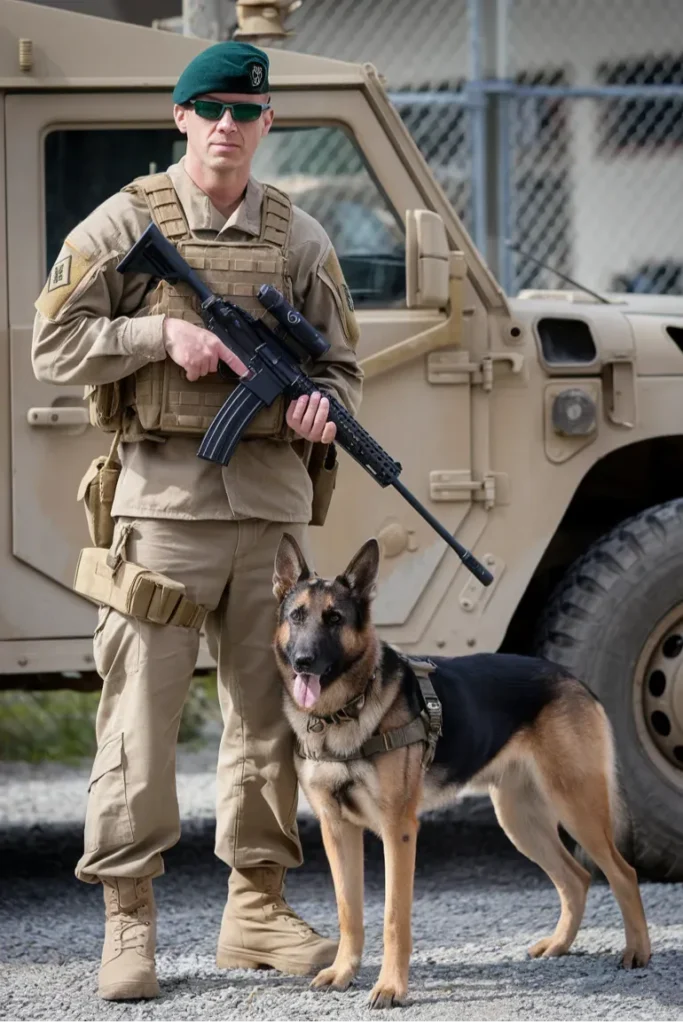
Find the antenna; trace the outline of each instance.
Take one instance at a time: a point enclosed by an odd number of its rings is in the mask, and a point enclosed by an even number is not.
[[[612,304],[603,296],[576,281],[566,274],[539,260],[530,254],[522,250],[510,240],[506,240],[506,244],[511,250],[516,252],[521,256],[535,263],[539,266],[550,271],[580,290],[585,292],[604,304]]]

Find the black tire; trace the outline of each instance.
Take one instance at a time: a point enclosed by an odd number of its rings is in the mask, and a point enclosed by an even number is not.
[[[539,654],[562,665],[587,684],[604,705],[614,732],[621,790],[628,810],[627,835],[619,846],[644,877],[673,881],[683,880],[683,763],[677,781],[675,765],[664,765],[636,722],[638,712],[634,694],[637,667],[649,638],[677,605],[683,606],[683,500],[674,500],[648,509],[622,523],[591,546],[569,570],[553,594],[539,626],[536,649]]]

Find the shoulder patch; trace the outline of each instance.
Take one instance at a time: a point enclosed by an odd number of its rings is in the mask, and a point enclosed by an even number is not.
[[[55,319],[66,302],[74,292],[89,270],[98,262],[95,256],[88,257],[70,244],[65,242],[59,255],[51,270],[49,277],[40,295],[35,304],[35,308],[44,316],[49,319]]]
[[[359,330],[354,310],[353,300],[336,253],[332,246],[321,266],[322,270],[329,280],[329,284],[335,294],[346,337],[355,351],[359,338]]]

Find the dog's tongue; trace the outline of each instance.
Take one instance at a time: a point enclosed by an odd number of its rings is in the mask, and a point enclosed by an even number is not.
[[[294,679],[293,686],[293,694],[296,701],[301,707],[308,708],[312,707],[320,696],[321,688],[319,676],[310,674],[297,674]]]

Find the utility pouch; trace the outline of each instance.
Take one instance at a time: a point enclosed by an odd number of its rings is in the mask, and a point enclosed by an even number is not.
[[[184,585],[162,574],[125,560],[121,554],[130,529],[128,525],[122,532],[115,549],[110,550],[100,547],[84,548],[80,553],[76,569],[73,590],[97,604],[107,606],[139,620],[164,625],[173,625],[200,630],[208,609],[187,598]]]
[[[309,525],[316,526],[324,526],[336,483],[338,468],[335,444],[325,445],[316,442],[312,448],[311,454],[307,469],[313,488],[312,511]]]
[[[113,540],[114,522],[111,513],[117,482],[121,471],[121,465],[117,456],[117,448],[122,433],[117,430],[108,455],[99,456],[91,462],[79,485],[76,499],[83,502],[90,536],[94,545],[99,548],[109,548]]]

